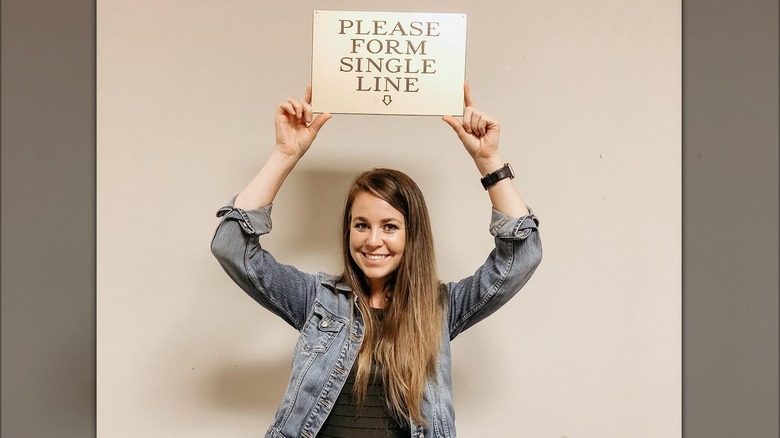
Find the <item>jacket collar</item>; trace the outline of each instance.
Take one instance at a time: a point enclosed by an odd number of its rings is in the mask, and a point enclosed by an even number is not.
[[[340,282],[341,276],[330,275],[326,275],[321,282],[323,285],[327,286],[331,290],[335,289],[342,292],[352,292],[351,287],[344,283]]]

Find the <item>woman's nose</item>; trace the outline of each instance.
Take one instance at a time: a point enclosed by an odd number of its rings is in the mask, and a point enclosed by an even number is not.
[[[379,230],[374,229],[369,232],[367,237],[366,244],[370,246],[380,246],[382,245],[382,241],[381,236]]]

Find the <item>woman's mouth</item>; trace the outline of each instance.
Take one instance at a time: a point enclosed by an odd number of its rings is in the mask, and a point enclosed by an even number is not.
[[[391,256],[388,254],[376,254],[362,253],[364,257],[368,259],[368,260],[377,261],[381,261]]]

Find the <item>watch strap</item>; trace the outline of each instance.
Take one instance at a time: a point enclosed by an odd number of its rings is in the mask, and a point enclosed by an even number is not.
[[[513,179],[515,175],[511,166],[509,163],[505,163],[504,166],[499,169],[484,176],[480,181],[484,189],[486,190],[501,180],[507,178]]]

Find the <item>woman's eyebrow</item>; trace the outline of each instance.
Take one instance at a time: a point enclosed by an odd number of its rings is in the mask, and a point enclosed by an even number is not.
[[[380,223],[397,222],[401,223],[400,219],[389,217],[391,218],[385,218],[380,220]],[[369,222],[369,220],[364,217],[360,216],[356,216],[352,218],[352,222],[359,221],[365,222]]]

